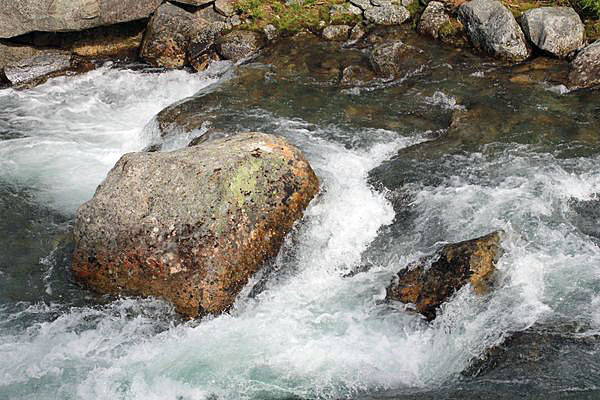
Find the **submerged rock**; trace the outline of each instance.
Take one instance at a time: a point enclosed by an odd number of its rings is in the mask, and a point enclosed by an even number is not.
[[[405,60],[413,57],[419,53],[417,49],[398,40],[394,41],[375,46],[370,56],[370,62],[373,69],[379,74],[389,77],[395,76],[404,70],[406,65]]]
[[[23,59],[14,63],[10,63],[4,67],[4,78],[12,85],[21,85],[29,83],[66,71],[71,68],[72,55],[69,52],[54,50],[52,51],[44,51],[29,58]]]
[[[578,14],[570,7],[540,7],[528,11],[523,14],[521,18],[521,23],[525,36],[537,47],[542,50],[555,56],[564,58],[570,55],[582,47],[584,40],[584,26]]]
[[[24,0],[0,0],[0,38],[9,38],[36,31],[47,32],[56,32],[75,31],[136,20],[149,17],[163,1],[161,0]]]
[[[572,87],[579,88],[591,87],[596,85],[600,85],[600,40],[598,40],[586,47],[578,53],[575,59],[571,63],[571,68],[569,76],[569,80]]]
[[[281,138],[261,133],[251,132],[205,144],[165,153],[132,153],[124,155],[112,169],[91,200],[80,207],[77,213],[74,231],[76,245],[71,269],[78,280],[102,292],[160,296],[173,303],[179,312],[192,317],[222,312],[230,308],[240,290],[268,258],[276,255],[285,237],[319,189],[318,179],[301,152]]]
[[[472,45],[476,48],[498,58],[515,62],[523,61],[530,56],[531,52],[526,42],[525,37],[519,25],[512,14],[503,4],[496,0],[471,0],[461,5],[458,12],[459,18],[465,26],[467,34]]]
[[[392,300],[414,304],[416,311],[424,315],[427,320],[434,320],[437,308],[461,288],[470,282],[477,294],[487,293],[491,284],[496,262],[502,253],[500,245],[502,233],[498,231],[479,238],[444,246],[437,254],[437,259],[424,258],[408,266],[397,274],[397,278],[386,290],[386,300]]]

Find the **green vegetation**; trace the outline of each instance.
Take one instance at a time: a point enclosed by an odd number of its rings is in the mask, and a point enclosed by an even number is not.
[[[501,0],[511,11],[515,17],[519,17],[523,13],[531,9],[540,7],[551,6],[572,6],[580,15],[595,18],[600,18],[600,0],[519,0]]]
[[[458,20],[453,18],[447,22],[442,25],[439,30],[439,36],[442,41],[445,41],[450,39],[464,31],[464,27],[462,23]]]
[[[256,30],[262,30],[263,27],[269,24],[273,24],[278,30],[284,33],[294,33],[305,29],[312,30],[317,30],[321,20],[326,23],[330,23],[329,9],[332,5],[345,3],[345,0],[305,0],[302,4],[298,3],[294,3],[287,5],[284,0],[239,0],[236,5],[236,9],[241,15],[247,29]],[[354,18],[340,17],[333,23],[350,23],[354,22]]]
[[[591,17],[600,18],[600,0],[572,0],[573,7],[579,12],[583,14]]]
[[[593,41],[599,39],[600,39],[600,20],[586,20],[585,22],[584,20],[586,36],[588,40]]]

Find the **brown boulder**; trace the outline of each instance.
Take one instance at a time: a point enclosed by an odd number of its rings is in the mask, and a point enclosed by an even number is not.
[[[500,245],[502,237],[502,232],[498,231],[479,238],[444,246],[437,254],[438,258],[431,262],[432,258],[426,257],[408,266],[397,274],[397,278],[386,290],[386,300],[392,300],[414,304],[416,311],[424,315],[427,320],[433,320],[436,316],[436,309],[462,287],[470,283],[477,294],[483,294],[489,291],[496,263],[502,252]]]
[[[253,132],[170,152],[132,153],[123,156],[98,188],[93,198],[78,209],[74,230],[76,245],[71,269],[78,280],[102,292],[159,296],[173,303],[180,312],[191,317],[223,312],[230,308],[242,288],[267,259],[276,255],[285,237],[319,189],[318,179],[300,151],[280,137]]]

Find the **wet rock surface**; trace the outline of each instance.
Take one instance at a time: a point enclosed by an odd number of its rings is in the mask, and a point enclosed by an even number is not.
[[[250,31],[234,31],[221,37],[217,43],[218,53],[225,59],[234,61],[238,61],[253,56],[264,44],[263,36],[258,33]]]
[[[569,76],[569,80],[572,87],[581,88],[590,87],[600,85],[600,40],[598,40],[586,47],[578,53],[576,57],[571,64],[571,70]]]
[[[525,12],[521,17],[521,24],[525,35],[538,49],[559,57],[566,57],[572,54],[584,45],[584,26],[578,14],[570,7],[540,7]]]
[[[414,305],[416,311],[424,315],[427,320],[433,320],[436,316],[437,308],[461,288],[470,283],[476,293],[481,294],[488,292],[491,286],[496,262],[503,252],[500,246],[502,238],[502,232],[495,232],[483,237],[445,246],[440,250],[436,258],[432,259],[424,258],[400,271],[396,279],[386,290],[386,301],[400,301],[400,302]]]
[[[14,63],[10,63],[4,67],[4,77],[10,84],[16,86],[31,83],[42,78],[68,70],[72,67],[71,63],[72,57],[71,53],[55,50],[57,51],[45,51],[33,56]]]
[[[149,22],[140,53],[141,58],[153,65],[174,68],[184,67],[186,60],[186,53],[190,39],[195,35],[207,27],[209,23],[201,17],[169,3],[161,5]]]
[[[497,0],[472,0],[462,4],[459,8],[458,14],[466,29],[470,41],[475,48],[501,59],[514,62],[519,62],[529,58],[531,51],[528,46],[521,28],[509,10]]]
[[[319,189],[318,180],[304,156],[294,147],[281,138],[259,133],[243,133],[230,138],[166,153],[131,153],[122,157],[98,188],[93,198],[78,209],[74,232],[76,246],[72,264],[73,275],[81,282],[101,292],[149,295],[162,297],[173,303],[180,312],[191,317],[226,311],[249,278],[269,258],[276,254],[285,236]]]
[[[9,38],[35,31],[53,32],[74,31],[146,18],[150,16],[162,2],[162,0],[149,0],[145,1],[133,0],[23,0],[19,1],[9,0],[0,0],[0,38]]]

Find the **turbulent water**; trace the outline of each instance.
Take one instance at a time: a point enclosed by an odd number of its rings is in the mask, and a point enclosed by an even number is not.
[[[350,90],[266,73],[263,63],[246,68],[262,79],[247,80],[247,71],[231,72],[228,65],[202,74],[104,67],[81,76],[54,79],[32,90],[0,90],[0,360],[0,399],[196,399],[485,398],[593,398],[600,385],[600,355],[594,341],[579,345],[578,340],[600,334],[600,196],[600,153],[597,149],[599,93],[561,94],[554,84],[540,83],[525,91],[504,79],[502,69],[485,61],[475,65],[442,59],[426,73],[394,83]],[[182,321],[168,305],[156,299],[101,297],[72,283],[69,273],[69,224],[78,205],[90,198],[103,177],[123,153],[140,150],[158,140],[152,117],[165,106],[198,92],[225,94],[213,125],[280,133],[304,151],[322,182],[323,191],[313,202],[275,260],[247,285],[231,313],[194,322]],[[496,290],[481,298],[465,287],[443,309],[431,325],[397,305],[382,303],[387,283],[406,264],[448,242],[472,238],[500,228],[506,231]],[[489,350],[511,335],[533,326],[549,326],[572,343],[566,352],[560,346],[524,367],[514,362],[475,376],[466,372]],[[474,124],[475,132],[456,137],[448,127],[451,114],[479,109],[486,95],[484,88],[494,86],[498,96],[485,104],[490,107]],[[168,148],[183,146],[198,130],[168,138]],[[513,119],[494,118],[510,109]],[[572,124],[561,130],[560,120]],[[487,77],[495,67],[499,76]]]

